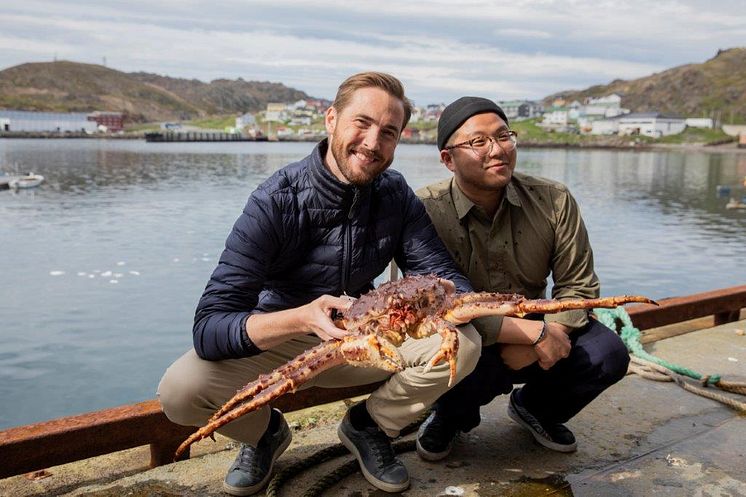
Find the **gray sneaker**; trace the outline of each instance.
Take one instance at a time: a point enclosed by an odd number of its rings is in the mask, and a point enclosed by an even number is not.
[[[576,440],[574,434],[566,427],[562,424],[558,423],[542,423],[525,408],[518,400],[517,393],[520,389],[515,389],[511,394],[508,409],[508,413],[509,417],[529,431],[537,442],[549,449],[560,452],[573,452],[577,450]]]
[[[341,441],[356,458],[363,474],[367,481],[377,488],[386,492],[401,492],[409,487],[410,481],[407,469],[401,461],[396,457],[389,437],[378,427],[367,427],[361,430],[355,429],[350,420],[348,411],[338,429],[338,435]]]
[[[245,444],[241,444],[238,455],[226,474],[223,484],[223,490],[230,495],[239,496],[253,495],[263,489],[270,479],[275,460],[285,451],[291,442],[292,436],[288,425],[280,411],[272,408],[270,423],[278,423],[274,431],[267,430],[255,447]]]

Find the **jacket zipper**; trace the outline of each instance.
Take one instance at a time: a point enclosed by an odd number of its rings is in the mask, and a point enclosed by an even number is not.
[[[347,214],[347,220],[344,225],[345,235],[343,250],[342,277],[342,290],[347,293],[351,268],[352,236],[352,221],[354,213],[359,197],[359,189],[355,188],[353,199]]]

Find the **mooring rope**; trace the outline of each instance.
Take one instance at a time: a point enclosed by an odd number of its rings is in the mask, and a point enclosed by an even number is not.
[[[685,367],[667,361],[657,357],[645,351],[640,340],[641,336],[640,330],[633,325],[630,317],[624,308],[620,306],[614,309],[594,309],[594,313],[600,322],[611,329],[617,331],[617,321],[621,322],[621,328],[618,332],[632,357],[629,370],[647,379],[658,381],[673,381],[686,390],[720,402],[742,412],[746,412],[746,403],[712,391],[705,388],[712,386],[731,393],[746,395],[746,383],[727,381],[723,380],[720,375],[704,375]],[[685,380],[685,376],[698,381],[701,386],[697,386]]]

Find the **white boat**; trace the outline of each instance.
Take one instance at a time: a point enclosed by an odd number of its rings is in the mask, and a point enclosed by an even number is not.
[[[40,185],[44,180],[44,176],[30,172],[27,175],[15,177],[9,181],[9,187],[16,189],[23,189],[36,187]]]

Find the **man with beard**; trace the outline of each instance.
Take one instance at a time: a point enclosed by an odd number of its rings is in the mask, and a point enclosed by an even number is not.
[[[559,299],[599,297],[600,285],[593,267],[592,249],[577,203],[564,185],[553,181],[514,172],[517,158],[517,138],[501,108],[491,101],[480,97],[462,97],[445,108],[439,121],[437,143],[442,162],[455,176],[417,191],[440,236],[462,270],[477,291],[517,293],[531,299],[544,298],[549,275],[553,278],[552,298]],[[507,414],[550,450],[569,452],[576,450],[576,439],[564,424],[607,388],[624,377],[630,357],[617,334],[589,317],[586,311],[576,310],[544,316],[482,318],[472,321],[483,337],[483,351],[475,371],[438,400],[431,414],[418,431],[417,450],[422,458],[433,461],[447,457],[457,433],[470,430],[480,423],[479,409],[501,394],[511,393]],[[515,383],[524,383],[523,388],[513,389]]]
[[[383,272],[392,257],[405,273],[432,273],[454,282],[459,291],[472,290],[439,239],[421,203],[399,173],[388,169],[401,133],[409,119],[412,108],[399,81],[388,74],[369,72],[351,76],[341,86],[324,119],[329,138],[320,142],[309,156],[279,170],[253,192],[226,242],[226,246],[197,307],[193,331],[194,347],[167,370],[159,386],[159,399],[168,418],[181,425],[203,425],[214,411],[246,383],[280,366],[324,340],[342,338],[346,332],[333,326],[331,312],[349,308],[350,299],[371,289],[374,278]],[[448,388],[449,365],[442,362],[425,373],[426,364],[440,349],[441,337],[437,334],[425,339],[405,341],[399,349],[407,368],[393,375],[379,369],[339,366],[317,375],[307,386],[338,387],[367,384],[387,380],[367,400],[351,407],[338,429],[339,437],[357,458],[366,479],[382,491],[399,492],[410,486],[407,469],[395,456],[389,439],[421,415]],[[224,481],[224,490],[233,495],[250,495],[261,490],[269,480],[275,460],[290,445],[291,433],[280,411],[264,407],[224,426],[219,432],[243,443]],[[456,381],[466,376],[475,366],[481,349],[480,337],[471,325],[460,326]]]

